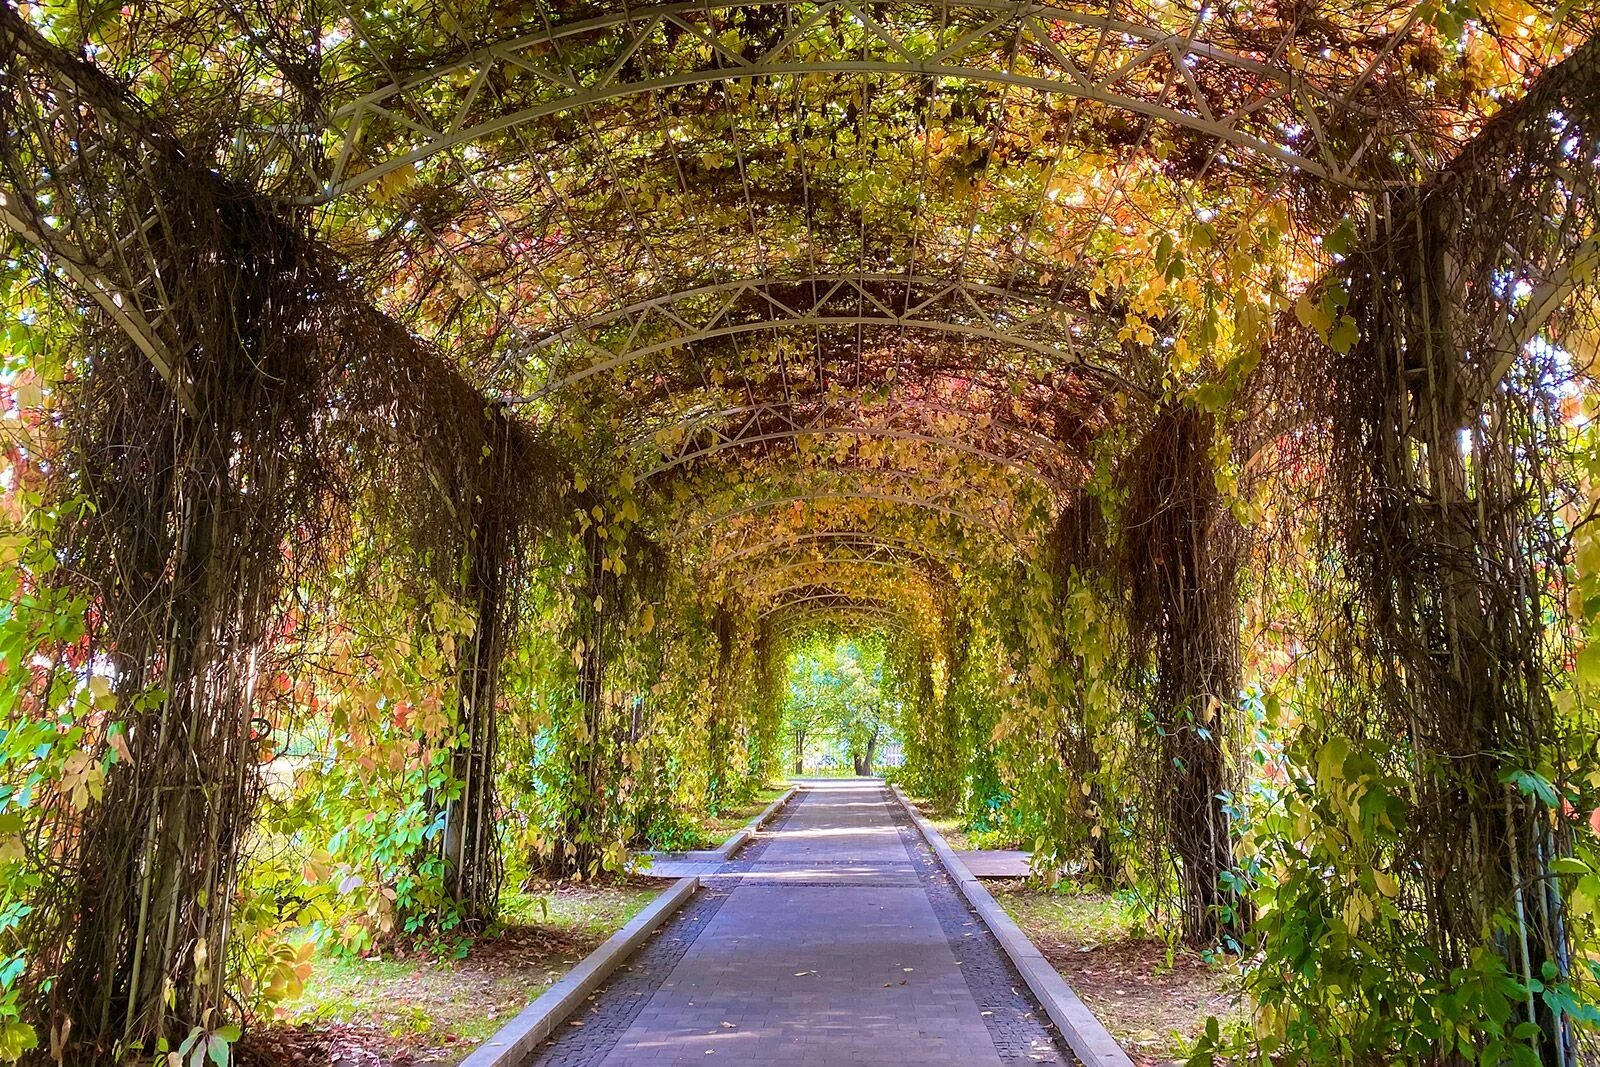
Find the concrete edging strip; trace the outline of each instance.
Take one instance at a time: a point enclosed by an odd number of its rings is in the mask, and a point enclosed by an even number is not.
[[[458,1067],[509,1067],[522,1061],[595,991],[597,987],[700,887],[697,876],[678,879],[613,935],[463,1060]]]
[[[798,793],[801,788],[797,785],[791,785],[784,793],[777,798],[743,827],[728,838],[718,849],[725,861],[731,859],[737,851],[749,842],[760,828],[776,814],[778,810]]]
[[[890,785],[893,793],[965,897],[989,928],[1074,1053],[1086,1067],[1132,1067],[1132,1061],[1083,1002],[975,876],[968,871],[940,834],[905,797],[898,785]]]

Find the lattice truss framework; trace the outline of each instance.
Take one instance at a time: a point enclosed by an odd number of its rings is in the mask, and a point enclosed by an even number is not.
[[[746,278],[674,292],[597,315],[545,335],[526,348],[512,348],[505,364],[527,363],[544,371],[544,382],[526,399],[533,402],[594,376],[617,372],[636,362],[694,346],[775,331],[873,330],[922,331],[981,341],[1010,350],[1010,364],[1020,370],[1035,362],[1040,369],[1081,371],[1119,385],[1124,362],[1104,326],[1105,313],[1089,313],[1085,302],[1073,303],[962,278],[921,277],[903,274],[837,274],[789,278]],[[815,362],[821,367],[824,357],[819,340]]]
[[[369,279],[376,302],[461,358],[485,388],[549,425],[605,410],[628,428],[625,454],[659,496],[753,456],[776,467],[828,437],[848,443],[824,457],[848,485],[830,487],[834,503],[874,503],[971,523],[949,491],[885,492],[861,445],[873,440],[1021,474],[1052,490],[1081,478],[1085,445],[1159,386],[1161,348],[1117,339],[1127,294],[1094,286],[1127,245],[1119,215],[1166,205],[1147,225],[1173,229],[1221,204],[1284,202],[1307,233],[1397,187],[1426,180],[1482,122],[1483,109],[1415,96],[1400,72],[1426,54],[1428,31],[1415,14],[1377,20],[1343,47],[1332,30],[1139,3],[1100,11],[1008,2],[892,3],[703,0],[614,10],[532,6],[518,18],[452,26],[419,16],[385,19],[341,0],[325,11],[194,49],[195,67],[230,72],[235,90],[212,114],[176,116],[183,76],[161,89],[130,34],[123,50],[97,42],[94,65],[56,63],[13,10],[0,12],[7,61],[0,96],[15,165],[0,187],[0,218],[118,323],[182,393],[184,350],[169,307],[162,163],[193,158],[315,220],[330,246]],[[1499,258],[1478,254],[1464,283],[1494,291],[1467,346],[1482,354],[1489,384],[1594,268],[1593,160],[1577,152],[1568,166],[1518,176],[1516,225]],[[1092,157],[1105,180],[1068,188],[1058,178]],[[1494,162],[1485,151],[1463,158],[1475,179],[1495,181]]]
[[[881,624],[897,622],[902,610],[892,601],[850,594],[829,586],[804,585],[782,590],[770,605],[760,614],[760,619],[822,615],[859,621],[863,619]]]
[[[5,53],[0,109],[15,155],[32,163],[30,172],[7,174],[0,183],[0,225],[48,256],[48,264],[119,326],[181,395],[187,392],[181,339],[170,312],[171,271],[161,249],[183,236],[172,231],[162,200],[163,165],[182,156],[175,144],[155,134],[125,102],[119,87],[88,67],[64,71],[45,58],[38,38],[8,9],[0,12],[0,45]]]
[[[958,80],[1020,87],[1123,109],[1289,165],[1341,185],[1362,186],[1360,160],[1384,142],[1380,116],[1362,103],[1363,79],[1344,91],[1270,62],[1214,45],[1200,37],[1202,18],[1180,30],[1083,10],[1029,3],[879,4],[843,0],[800,5],[771,0],[652,4],[568,22],[469,51],[463,56],[363,92],[331,113],[313,167],[279,130],[259,150],[261,172],[293,173],[316,189],[303,198],[322,203],[449,149],[550,116],[689,85],[737,80],[857,74]],[[456,104],[436,122],[418,120],[441,85],[448,86]],[[739,31],[762,8],[779,10],[760,38]],[[363,151],[361,141],[373,127],[392,133],[382,153]],[[1244,99],[1222,101],[1213,87],[1220,82],[1249,83]],[[525,82],[513,108],[495,88]],[[697,46],[686,51],[675,46],[682,39]],[[362,35],[362,23],[352,15],[352,29]]]

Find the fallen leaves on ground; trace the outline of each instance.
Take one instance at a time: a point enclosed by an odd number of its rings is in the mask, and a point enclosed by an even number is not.
[[[361,981],[347,1003],[335,1006],[341,1018],[272,1023],[249,1028],[239,1048],[237,1067],[441,1067],[461,1061],[482,1038],[484,1030],[512,1017],[560,975],[604,940],[597,931],[530,925],[509,925],[496,936],[478,939],[462,960],[446,960],[420,953],[410,958],[415,964],[398,975],[378,974]]]
[[[1156,938],[1139,935],[1123,926],[1069,928],[1044,921],[1046,909],[1023,907],[1010,911],[1034,943],[1140,1067],[1157,1067],[1181,1061],[1187,1043],[1203,1030],[1207,1016],[1229,1017],[1237,1012],[1237,997],[1228,986],[1229,969],[1224,965],[1209,964],[1194,953],[1179,949],[1168,963],[1168,946]],[[1018,887],[1019,883],[1002,883],[999,895],[1007,903],[1046,900],[1047,895]],[[1081,894],[1086,903],[1098,905],[1105,899],[1095,894]]]

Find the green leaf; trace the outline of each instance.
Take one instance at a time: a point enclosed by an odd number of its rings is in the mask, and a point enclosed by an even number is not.
[[[1520,769],[1513,769],[1502,773],[1502,782],[1515,785],[1524,795],[1536,798],[1549,807],[1555,807],[1559,800],[1552,784],[1544,777],[1534,772]]]
[[[1590,641],[1577,655],[1575,663],[1575,673],[1579,683],[1587,685],[1600,684],[1600,641]]]
[[[180,1057],[187,1055],[190,1051],[195,1049],[203,1032],[199,1027],[195,1027],[190,1032],[178,1048],[177,1053]]]
[[[1322,308],[1310,300],[1308,296],[1302,295],[1295,305],[1295,311],[1297,319],[1301,324],[1316,331],[1320,335],[1326,334],[1331,322],[1330,318]]]
[[[1333,330],[1328,339],[1329,345],[1337,352],[1341,354],[1348,353],[1358,339],[1359,335],[1354,319],[1349,316],[1341,316],[1338,326]]]
[[[1348,254],[1355,245],[1356,231],[1352,219],[1345,218],[1335,230],[1324,238],[1322,243],[1325,250],[1335,255],[1344,256]]]

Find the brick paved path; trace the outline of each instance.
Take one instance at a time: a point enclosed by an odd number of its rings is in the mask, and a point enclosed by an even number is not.
[[[1060,1051],[1043,1013],[885,788],[873,780],[811,783],[774,826],[707,882],[707,886],[603,988],[560,1034],[532,1057],[529,1067],[634,1067],[723,1063],[819,1067],[884,1065],[980,1065],[1075,1062]]]

